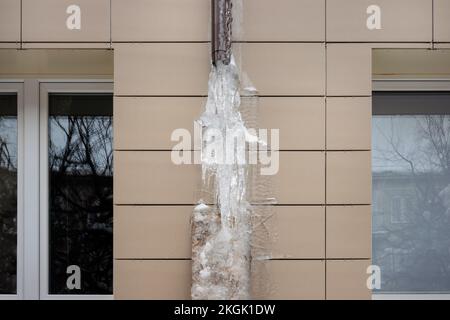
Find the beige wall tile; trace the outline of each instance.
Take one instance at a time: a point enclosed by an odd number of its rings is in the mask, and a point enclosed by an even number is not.
[[[326,227],[327,231],[326,240],[327,238],[327,258],[371,258],[371,206],[329,206],[327,209]]]
[[[374,1],[370,0],[329,0],[327,3],[327,41],[360,41],[364,42],[373,41],[396,41],[400,42],[417,41],[430,42],[432,37],[432,0],[378,0]],[[367,27],[367,20],[369,16],[366,9],[371,5],[378,5],[381,10],[381,30],[369,30]]]
[[[35,41],[46,42],[58,41],[63,42],[76,42],[80,41],[89,42],[110,42],[110,0],[98,0],[94,1],[88,0],[77,0],[76,4],[80,7],[81,11],[81,30],[69,30],[66,25],[66,20],[71,15],[66,13],[67,7],[75,3],[71,0],[42,0],[38,1],[32,0],[23,0],[22,4],[23,26],[23,41],[27,41],[31,42]]]
[[[19,49],[20,47],[20,43],[18,42],[0,42],[0,49]]]
[[[280,152],[280,165],[278,174],[273,177],[273,186],[276,200],[280,204],[323,204],[325,199],[325,154],[322,152]]]
[[[443,42],[450,42],[450,1],[446,0],[434,0],[434,41]]]
[[[0,77],[5,78],[64,78],[70,77],[71,79],[80,78],[84,79],[89,78],[113,80],[113,52],[110,50],[66,50],[61,49],[57,50],[0,50]]]
[[[177,259],[189,259],[191,255],[190,219],[193,208],[192,206],[115,206],[114,211],[114,255],[115,259],[160,259],[164,258]]]
[[[126,150],[171,150],[178,142],[171,141],[171,136],[174,130],[180,128],[186,129],[191,132],[192,140],[191,146],[193,146],[194,138],[194,120],[199,119],[206,102],[205,98],[190,97],[186,98],[172,97],[114,97],[114,111],[115,149]]]
[[[433,50],[425,49],[421,50],[401,49],[378,49],[373,51],[373,78],[385,78],[389,76],[398,78],[415,79],[438,78],[448,78],[450,75],[450,50]],[[436,45],[437,48],[441,47]]]
[[[22,43],[22,49],[79,49],[81,50],[86,49],[104,49],[112,52],[110,43],[106,42],[83,42],[85,43],[77,42],[26,42]]]
[[[329,44],[327,48],[327,94],[330,96],[370,96],[372,88],[371,79],[371,68],[372,64],[371,57],[371,49],[368,45],[358,44]]]
[[[195,195],[200,186],[201,172],[199,166],[195,165],[176,165],[171,162],[171,151],[115,151],[114,200],[116,204],[193,204],[197,202]]]
[[[0,42],[20,42],[21,16],[20,6],[21,7],[20,1],[14,0],[2,0],[0,3]]]
[[[116,260],[114,264],[114,298],[119,300],[123,299],[136,300],[186,300],[190,299],[191,276],[191,261],[171,260]]]
[[[264,226],[273,232],[272,255],[270,257],[280,259],[320,259],[325,257],[325,207],[297,206],[279,206],[274,209],[275,215],[266,223],[271,225]]]
[[[257,299],[292,300],[321,300],[325,298],[325,262],[318,260],[297,260],[281,261],[274,260],[270,261],[254,262],[253,283],[252,298]]]
[[[244,44],[234,44],[234,51],[238,59],[238,63],[243,71],[243,83],[248,82],[256,88],[260,95],[324,95],[325,73],[325,52],[323,44],[315,43],[244,43]]]
[[[115,82],[117,95],[206,95],[210,63],[210,45],[206,43],[162,43],[140,44],[125,44],[115,43]],[[245,74],[243,83],[250,82],[256,87],[260,95],[324,95],[324,44],[285,43],[281,44],[246,43],[234,45],[239,64]]]
[[[327,152],[327,204],[371,204],[371,151],[352,151],[350,152]]]
[[[177,143],[170,140],[173,130],[180,128],[188,129],[193,136],[193,122],[200,117],[206,102],[206,98],[188,97],[115,97],[114,103],[115,129],[115,148],[122,150],[169,150]],[[259,99],[258,112],[260,128],[280,130],[280,149],[285,150],[325,150],[325,106],[324,99],[320,97],[288,97],[278,98],[264,97]]]
[[[325,144],[325,102],[323,97],[286,97],[278,98],[264,97],[259,99],[258,110],[259,122],[260,128],[271,129],[279,129],[280,139],[280,150],[324,150]]]
[[[136,41],[205,41],[209,40],[210,21],[210,0],[133,0],[132,4],[127,0],[112,0],[112,40],[129,42]]]
[[[354,149],[367,150],[371,149],[371,124],[372,112],[371,97],[344,98],[336,97],[327,98],[327,149],[336,150],[349,150]]]
[[[371,263],[370,260],[338,260],[334,261],[327,261],[327,272],[327,299],[334,300],[371,300],[371,292],[367,287],[366,283],[369,276],[366,272]]]
[[[210,67],[210,46],[206,43],[161,43],[139,44],[120,44],[116,43],[114,46],[115,50],[115,95],[174,95],[178,96],[203,95],[207,95],[208,78]]]
[[[325,37],[325,0],[280,0],[276,1],[268,0],[244,0],[242,14],[242,32],[235,31],[235,40],[256,41],[323,41]]]

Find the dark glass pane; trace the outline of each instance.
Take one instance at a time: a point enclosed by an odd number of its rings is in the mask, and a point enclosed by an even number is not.
[[[98,94],[49,94],[49,205],[50,215],[49,220],[50,254],[49,294],[112,294],[113,249],[112,244],[113,177],[112,120],[112,95]],[[79,286],[77,286],[77,270],[80,271]]]
[[[17,128],[17,94],[0,94],[0,294],[16,294],[17,266]]]
[[[381,266],[382,292],[416,293],[425,292],[450,292],[450,115],[419,115],[395,115],[375,116],[373,120],[373,259],[375,264]],[[425,103],[422,109],[427,110]]]

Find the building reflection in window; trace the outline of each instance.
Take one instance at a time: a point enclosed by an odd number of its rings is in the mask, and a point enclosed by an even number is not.
[[[376,115],[373,119],[373,261],[382,268],[382,283],[381,292],[417,293],[422,292],[450,292],[450,115],[442,114],[426,114],[434,109],[423,103],[423,111],[416,114],[407,114],[403,111],[398,114]],[[395,104],[402,105],[402,98],[395,95]],[[386,113],[395,113],[394,109]],[[433,95],[428,96],[433,100]],[[445,104],[448,109],[450,104]]]

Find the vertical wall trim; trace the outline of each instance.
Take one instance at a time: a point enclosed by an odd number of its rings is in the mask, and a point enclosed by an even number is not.
[[[324,22],[325,20],[325,42],[324,46],[325,54],[324,53],[325,59],[325,82],[324,86],[325,92],[324,98],[325,102],[325,120],[324,118],[325,124],[325,169],[324,167],[325,175],[324,173],[325,181],[325,189],[324,193],[325,209],[324,226],[325,230],[324,235],[325,233],[325,239],[324,246],[325,244],[324,253],[325,257],[324,264],[325,262],[324,270],[325,268],[324,281],[325,286],[324,291],[324,299],[327,300],[327,156],[328,152],[327,139],[327,103],[328,105],[327,96],[328,92],[327,84],[328,80],[327,78],[328,74],[327,70],[328,66],[327,62],[328,58],[327,45],[327,0],[325,0],[325,14],[324,12],[325,17]]]
[[[432,50],[435,49],[435,2],[436,1],[432,0],[432,37],[431,48]]]
[[[109,7],[110,5],[109,12],[109,29],[110,27],[109,34],[110,42],[109,46],[110,44],[110,49],[112,49],[112,0],[109,0]]]
[[[19,49],[22,49],[23,47],[23,0],[20,0],[20,38]]]

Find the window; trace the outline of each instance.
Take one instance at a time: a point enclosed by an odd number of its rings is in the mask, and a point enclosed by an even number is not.
[[[0,262],[0,294],[5,295],[13,295],[17,294],[17,236],[18,226],[17,193],[18,163],[17,159],[18,147],[18,93],[0,93],[0,94]]]
[[[374,293],[403,293],[407,294],[430,293],[450,293],[450,92],[440,91],[382,91],[373,93],[373,199],[374,203],[373,218],[373,263],[381,267],[382,277],[381,289]]]
[[[65,298],[105,298],[112,296],[113,258],[113,122],[112,114],[113,104],[111,83],[40,83],[40,90],[40,255],[40,299]]]
[[[35,79],[12,82],[0,81],[0,299],[112,299],[113,255],[113,120],[112,113],[113,105],[112,84],[107,81],[40,81]]]
[[[113,164],[112,141],[112,94],[49,93],[48,146],[49,200],[49,294],[112,294],[112,264],[113,260],[112,243]],[[78,287],[75,278],[67,284],[69,272],[79,272],[80,279]]]

